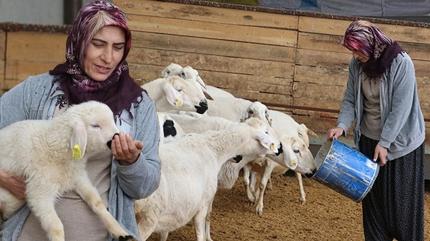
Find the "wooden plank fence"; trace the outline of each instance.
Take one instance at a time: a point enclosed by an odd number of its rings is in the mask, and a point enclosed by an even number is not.
[[[228,90],[238,97],[261,101],[273,108],[292,114],[297,121],[305,124],[322,135],[327,129],[335,124],[348,73],[348,64],[352,55],[339,44],[344,31],[352,19],[337,19],[321,16],[312,16],[296,14],[283,14],[260,11],[252,11],[160,1],[138,0],[116,0],[115,2],[127,13],[133,36],[132,49],[128,58],[132,76],[142,83],[157,78],[163,68],[173,61],[184,66],[189,65],[197,69],[206,83]],[[45,72],[64,59],[66,33],[16,32],[5,32],[0,30],[0,86],[2,90],[7,90],[30,75]],[[381,20],[377,25],[390,36],[399,42],[414,60],[422,108],[426,119],[427,141],[430,136],[430,27],[386,23]]]

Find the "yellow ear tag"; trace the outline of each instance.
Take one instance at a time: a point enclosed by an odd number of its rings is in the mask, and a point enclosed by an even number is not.
[[[182,100],[178,99],[176,99],[175,104],[176,107],[181,107],[183,105]]]
[[[81,149],[79,144],[75,144],[72,149],[72,156],[73,160],[77,160],[81,159]]]

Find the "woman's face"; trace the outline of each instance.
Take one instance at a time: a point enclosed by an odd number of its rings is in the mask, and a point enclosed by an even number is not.
[[[362,63],[366,63],[369,59],[369,57],[363,53],[359,51],[353,50],[352,53],[354,58],[360,62]]]
[[[122,59],[125,49],[125,35],[122,29],[118,27],[114,26],[106,26],[99,30],[93,38],[89,43],[85,51],[84,55],[84,59],[83,63],[86,74],[92,79],[96,81],[104,81],[110,76]]]

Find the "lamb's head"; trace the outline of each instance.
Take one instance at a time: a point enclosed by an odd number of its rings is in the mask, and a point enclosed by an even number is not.
[[[170,76],[180,76],[181,73],[183,68],[182,67],[181,65],[174,63],[170,63],[166,68],[161,71],[161,76],[162,78],[166,78]]]
[[[288,136],[286,137],[282,137],[281,139],[284,149],[284,154],[278,157],[274,157],[273,160],[277,162],[281,165],[287,167],[292,170],[304,174],[312,174],[316,170],[316,166],[315,161],[311,152],[306,144],[302,139],[295,136]]]
[[[94,101],[91,101],[71,106],[64,114],[64,116],[71,126],[72,131],[71,132],[70,145],[72,152],[73,159],[81,159],[85,157],[87,158],[105,152],[110,151],[110,144],[113,136],[119,132],[119,130],[115,124],[113,113],[108,106],[102,103]]]
[[[275,131],[264,121],[257,118],[252,117],[245,121],[246,125],[251,128],[249,128],[249,132],[251,136],[256,142],[252,143],[248,143],[249,147],[257,151],[259,153],[253,153],[262,157],[269,154],[280,155],[283,151],[283,147]],[[244,153],[250,156],[251,153]]]
[[[181,77],[187,80],[190,80],[196,82],[201,88],[207,99],[212,100],[214,100],[213,99],[207,90],[206,85],[203,80],[200,76],[197,70],[196,70],[190,66],[187,66],[183,68],[179,75]]]
[[[247,109],[245,115],[243,119],[245,120],[249,118],[253,117],[266,121],[271,127],[272,123],[272,119],[269,114],[268,107],[260,102],[256,101],[250,104]]]
[[[166,78],[166,82],[163,87],[168,103],[178,110],[196,111],[202,115],[208,108],[207,100],[200,86],[196,82],[192,81],[188,81],[178,76],[171,76]]]

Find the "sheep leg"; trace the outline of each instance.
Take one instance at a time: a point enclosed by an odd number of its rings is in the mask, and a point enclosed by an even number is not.
[[[206,241],[212,241],[211,235],[210,232],[210,220],[212,209],[213,199],[212,199],[209,204],[209,206],[205,221],[205,227],[206,237]]]
[[[167,241],[168,236],[169,232],[160,232],[160,241]]]
[[[297,172],[296,173],[297,179],[299,184],[300,194],[300,200],[303,205],[306,201],[306,194],[304,190],[303,182],[301,173]]]
[[[251,167],[249,165],[245,165],[243,168],[243,177],[245,185],[247,195],[248,199],[252,202],[255,202],[255,198],[254,193],[251,191],[250,186],[250,179]]]
[[[81,197],[89,206],[94,213],[99,217],[109,232],[117,239],[122,241],[131,240],[136,240],[125,231],[117,221],[108,211],[95,187],[92,185],[88,177],[85,172],[85,174],[78,175],[77,181],[75,179],[76,186],[75,190]]]
[[[204,205],[197,213],[194,218],[195,229],[197,238],[197,241],[205,241],[206,235],[206,223],[205,223],[209,208],[208,205]]]
[[[269,177],[266,188],[269,190],[273,190],[272,179],[270,178]]]
[[[264,202],[263,204],[264,195],[268,180],[270,179],[271,175],[272,172],[276,164],[273,163],[275,162],[268,160],[267,160],[265,164],[263,176],[261,178],[259,186],[259,194],[256,209],[257,214],[260,216],[262,216],[263,212]]]
[[[43,192],[44,193],[40,193],[37,188],[38,185],[30,181],[27,185],[27,203],[33,214],[37,217],[41,224],[41,226],[46,233],[49,240],[52,241],[65,241],[64,228],[62,223],[55,210],[55,205],[56,195],[58,190],[52,185],[44,185]]]
[[[135,208],[135,215],[139,230],[140,238],[142,241],[146,241],[151,235],[154,231],[157,226],[159,214],[160,214],[160,209],[155,205],[145,205],[145,200],[141,199],[142,200],[136,200],[134,204]],[[164,236],[167,240],[168,232],[164,233],[160,231],[160,240],[163,241]]]

